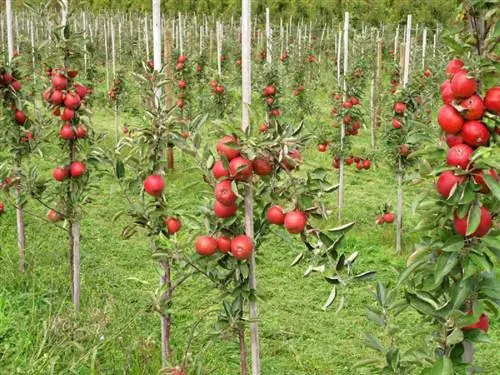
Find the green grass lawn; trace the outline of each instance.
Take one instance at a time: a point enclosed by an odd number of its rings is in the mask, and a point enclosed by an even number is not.
[[[127,206],[114,180],[104,177],[92,204],[87,206],[82,226],[82,309],[77,319],[73,318],[68,265],[68,247],[66,233],[41,219],[30,215],[26,216],[29,271],[24,275],[18,274],[15,223],[15,214],[11,208],[0,220],[0,374],[155,374],[160,367],[160,343],[159,316],[150,309],[150,295],[158,286],[158,271],[151,257],[147,238],[140,234],[126,241],[119,236],[128,218],[111,221],[116,212]],[[373,303],[368,291],[376,281],[356,284],[349,289],[346,307],[336,316],[333,310],[322,311],[321,307],[329,293],[328,285],[318,277],[303,278],[303,266],[290,268],[290,263],[304,246],[298,241],[288,242],[282,229],[274,229],[258,253],[258,292],[264,299],[259,303],[262,374],[283,375],[372,374],[373,370],[352,368],[352,364],[376,354],[363,345],[363,331],[378,331],[366,318],[365,306]],[[408,187],[405,192],[405,254],[396,257],[394,247],[394,225],[375,226],[375,208],[386,202],[395,202],[395,178],[380,160],[368,171],[356,172],[354,166],[347,168],[344,222],[356,221],[356,225],[347,235],[343,248],[346,252],[360,251],[358,271],[376,270],[378,280],[392,283],[420,235],[412,230],[417,221],[410,209],[417,187]],[[192,324],[201,317],[206,316],[197,332],[190,354],[194,362],[204,364],[202,373],[220,375],[237,374],[239,370],[238,341],[234,338],[214,335],[215,311],[219,307],[220,296],[203,277],[197,276],[185,283],[177,292],[174,302],[173,347],[180,358]],[[177,169],[167,173],[167,193],[172,200],[184,202],[186,210],[200,205],[196,188],[185,191],[182,187],[200,180],[196,172],[188,171],[191,161],[177,152]],[[493,344],[483,344],[478,348],[477,363],[489,374],[500,374],[500,332],[497,321],[492,321],[490,334]],[[414,334],[428,328],[427,323],[408,309],[399,318],[403,338],[401,345],[405,348],[414,343]],[[103,146],[110,147],[113,141],[113,118],[110,110],[99,110],[94,117],[96,129],[110,133]],[[331,155],[318,153],[312,143],[303,158],[310,164],[331,168]],[[26,210],[43,217],[46,211],[30,201]],[[367,146],[369,142],[369,131],[365,129],[355,141]],[[50,176],[50,163],[42,162],[40,170]],[[335,193],[329,206],[336,208]],[[130,118],[125,121],[132,125],[138,118]],[[337,178],[332,169],[331,180]]]

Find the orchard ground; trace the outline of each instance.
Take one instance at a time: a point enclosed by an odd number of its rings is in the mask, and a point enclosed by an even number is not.
[[[68,266],[68,249],[66,233],[45,221],[46,211],[34,202],[29,202],[26,208],[26,218],[29,270],[24,276],[18,273],[14,209],[10,206],[0,220],[0,374],[71,374],[107,373],[154,374],[160,367],[159,316],[152,310],[150,294],[158,287],[157,264],[151,259],[148,239],[140,233],[128,241],[119,237],[128,217],[112,221],[117,211],[127,207],[115,180],[104,176],[87,209],[82,225],[82,309],[77,319],[73,319]],[[303,277],[304,268],[300,264],[290,269],[290,264],[304,245],[276,226],[258,253],[258,282],[262,366],[262,374],[285,375],[339,374],[372,374],[371,370],[351,367],[355,362],[378,355],[363,345],[363,331],[378,332],[376,326],[366,318],[365,306],[374,304],[368,289],[374,287],[375,281],[356,284],[349,289],[346,307],[335,316],[336,304],[328,311],[320,310],[330,291],[320,276]],[[354,165],[346,168],[345,204],[343,222],[355,221],[356,225],[347,235],[341,251],[348,253],[359,251],[360,257],[354,268],[359,272],[375,270],[379,281],[394,283],[397,270],[401,270],[412,247],[421,237],[413,229],[418,219],[412,212],[413,199],[422,186],[405,185],[404,255],[397,256],[394,249],[395,225],[375,225],[376,208],[387,202],[395,204],[395,178],[380,159],[369,170],[357,171]],[[172,311],[174,319],[173,346],[180,362],[191,326],[198,319],[206,317],[198,330],[190,351],[193,361],[203,363],[204,373],[225,375],[239,373],[239,353],[237,339],[213,335],[217,311],[220,307],[220,296],[203,276],[195,276],[177,290]],[[210,196],[188,157],[176,152],[176,169],[166,173],[166,193],[171,201],[180,202],[196,216],[202,196]],[[497,320],[492,320],[489,335],[493,343],[479,345],[475,362],[489,374],[500,374],[500,332]],[[95,111],[93,121],[96,131],[108,133],[101,146],[110,150],[114,146],[113,110],[100,108]],[[430,327],[416,314],[408,309],[399,316],[406,348],[413,344],[413,333]],[[303,170],[315,166],[322,166],[330,171],[332,182],[338,178],[331,166],[331,153],[318,153],[313,141],[304,154]],[[363,129],[355,144],[369,150],[369,129]],[[337,195],[333,194],[330,201],[331,221],[325,228],[335,226]],[[53,163],[40,159],[39,170],[49,178]],[[192,231],[193,237],[203,232],[184,219],[182,231]],[[121,123],[132,129],[140,117],[122,116]],[[331,105],[326,96],[320,98],[322,113],[328,113]],[[213,135],[207,135],[206,142],[216,141]],[[312,117],[306,120],[306,127],[314,121]]]

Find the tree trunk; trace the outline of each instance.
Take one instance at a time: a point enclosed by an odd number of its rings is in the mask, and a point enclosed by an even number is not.
[[[245,334],[244,330],[241,326],[238,330],[239,341],[240,349],[240,361],[241,375],[247,375],[247,355],[245,341]]]
[[[168,361],[171,359],[172,355],[170,339],[171,327],[171,314],[167,313],[165,314],[162,310],[161,315],[161,331],[162,353],[162,367],[166,367]],[[160,287],[165,289],[162,295],[161,300],[164,305],[169,305],[171,302],[172,292],[170,263],[168,259],[160,263],[164,272],[160,279]]]

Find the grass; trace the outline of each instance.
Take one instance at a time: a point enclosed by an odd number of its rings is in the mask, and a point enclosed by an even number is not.
[[[73,317],[70,293],[67,239],[65,233],[37,217],[26,216],[29,271],[24,275],[18,274],[15,226],[15,214],[11,208],[0,220],[0,374],[154,374],[160,367],[159,317],[151,310],[150,295],[157,288],[158,276],[154,262],[151,258],[147,239],[140,234],[125,242],[119,235],[128,218],[112,223],[111,218],[126,205],[115,182],[106,176],[101,182],[82,223],[82,309],[77,319]],[[294,241],[290,246],[282,237],[283,233],[276,228],[258,254],[258,291],[263,300],[259,303],[262,374],[284,375],[373,374],[372,370],[352,368],[352,364],[373,355],[363,344],[363,331],[376,331],[375,325],[367,320],[364,307],[373,303],[368,291],[374,282],[356,284],[348,292],[346,307],[336,316],[332,310],[322,311],[321,307],[329,293],[329,287],[318,277],[304,278],[302,267],[290,268],[290,263],[301,249],[300,243]],[[374,226],[374,214],[377,207],[395,197],[394,176],[381,162],[368,171],[356,172],[353,167],[347,169],[344,221],[356,220],[356,226],[349,232],[342,248],[347,252],[360,251],[358,271],[375,270],[380,281],[389,282],[395,279],[393,268],[402,269],[406,256],[420,235],[411,230],[417,219],[410,211],[416,187],[406,188],[405,225],[405,255],[396,257],[394,247],[394,225]],[[179,359],[192,324],[205,315],[190,352],[192,362],[204,365],[200,373],[225,375],[239,373],[238,343],[235,339],[214,335],[215,310],[220,306],[220,296],[203,277],[194,277],[184,284],[175,297],[174,308],[173,346]],[[181,200],[187,209],[198,206],[197,190],[184,191],[182,187],[197,181],[198,175],[183,172],[189,168],[189,159],[177,154],[177,170],[167,173],[168,192],[172,200]],[[493,343],[481,345],[475,358],[488,374],[500,374],[500,333],[497,322],[492,322],[491,337]],[[427,323],[414,313],[406,310],[399,319],[402,329],[402,347],[409,347],[417,330],[426,329]],[[109,110],[99,110],[93,119],[98,130],[109,132],[110,137],[104,141],[109,148],[113,133],[113,120]],[[313,144],[304,157],[313,164],[330,167],[330,155],[317,153]],[[45,210],[30,201],[26,210],[45,216]],[[359,138],[361,144],[368,145],[368,131],[364,130]],[[41,168],[48,176],[50,163],[41,163]],[[335,207],[336,198],[334,194],[329,206]],[[133,124],[138,118],[128,118],[126,123]]]

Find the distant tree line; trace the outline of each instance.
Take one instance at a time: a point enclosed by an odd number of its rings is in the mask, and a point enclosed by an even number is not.
[[[287,19],[291,17],[296,20],[323,22],[342,19],[344,11],[350,11],[353,20],[370,25],[391,24],[404,23],[408,14],[412,14],[416,22],[432,26],[437,23],[446,24],[454,17],[456,8],[460,0],[422,0],[418,1],[410,0],[252,0],[252,13],[263,19],[266,7],[270,8],[272,18],[275,20],[280,18]],[[173,15],[179,12],[223,16],[227,18],[232,16],[239,17],[241,10],[241,0],[162,0],[162,8],[165,14]],[[151,0],[69,0],[73,8],[95,11],[116,10],[134,12],[147,12],[151,10]],[[27,2],[36,5],[51,2],[57,7],[57,0],[32,0]],[[22,8],[26,1],[18,0],[12,0],[16,9]]]

